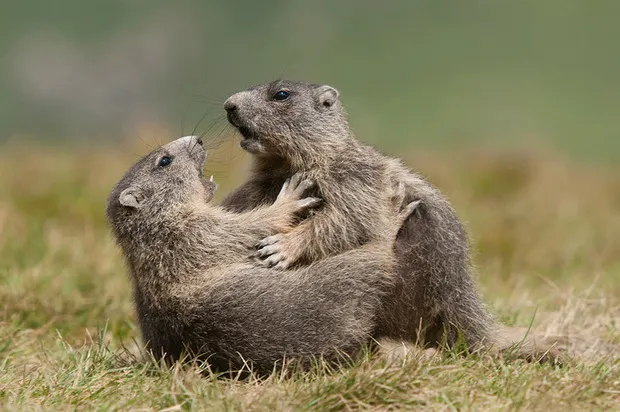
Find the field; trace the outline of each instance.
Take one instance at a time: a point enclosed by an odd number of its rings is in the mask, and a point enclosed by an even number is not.
[[[435,151],[424,154],[412,149],[405,160],[447,194],[468,226],[475,246],[480,288],[487,303],[506,325],[533,326],[542,334],[570,336],[569,352],[575,359],[563,369],[483,357],[458,358],[450,355],[432,360],[412,359],[403,365],[388,365],[376,358],[333,374],[320,370],[286,379],[274,375],[265,381],[200,377],[196,368],[177,367],[171,370],[138,359],[136,348],[139,337],[132,306],[130,285],[119,250],[114,244],[104,218],[104,201],[115,182],[155,139],[148,139],[115,147],[58,147],[29,144],[7,144],[0,153],[0,409],[13,410],[278,410],[311,409],[321,410],[421,408],[435,410],[473,409],[480,410],[620,410],[620,166],[585,164],[548,151]],[[243,179],[247,159],[232,143],[219,145],[207,167],[221,185],[218,200]]]

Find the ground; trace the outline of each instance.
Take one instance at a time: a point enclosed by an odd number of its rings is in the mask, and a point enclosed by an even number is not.
[[[432,359],[412,358],[404,364],[389,365],[380,359],[367,360],[349,368],[329,373],[322,369],[288,378],[273,376],[265,380],[201,377],[195,368],[174,367],[171,371],[140,359],[135,353],[139,338],[131,297],[131,286],[120,253],[114,243],[104,217],[105,198],[127,167],[150,149],[142,140],[117,147],[59,147],[30,144],[6,145],[0,154],[0,409],[18,410],[256,410],[397,409],[401,408],[501,410],[620,410],[620,173],[619,166],[585,164],[548,151],[435,151],[426,154],[414,149],[404,160],[448,194],[471,233],[480,288],[486,302],[503,322],[510,325],[529,326],[546,335],[567,335],[573,361],[561,368],[475,356],[466,358],[448,355]],[[216,155],[207,165],[221,185],[218,200],[243,179],[247,159],[232,143],[209,150]]]

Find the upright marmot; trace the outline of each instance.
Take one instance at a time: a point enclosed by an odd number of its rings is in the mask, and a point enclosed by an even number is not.
[[[215,369],[242,368],[246,360],[260,373],[269,373],[276,362],[283,359],[305,359],[322,356],[333,361],[342,355],[352,356],[369,341],[385,292],[390,290],[394,271],[393,244],[401,224],[415,207],[415,203],[409,204],[399,211],[404,199],[404,190],[385,186],[384,190],[392,194],[392,217],[376,237],[376,241],[358,249],[337,255],[300,269],[284,272],[260,267],[248,257],[251,249],[265,236],[290,232],[295,218],[294,214],[316,204],[317,198],[301,198],[304,191],[311,186],[310,182],[293,177],[285,183],[271,206],[258,207],[244,213],[232,213],[208,204],[216,188],[212,181],[202,179],[202,171],[206,155],[200,139],[191,136],[179,139],[153,151],[132,167],[118,183],[109,197],[106,212],[114,234],[130,269],[139,323],[147,348],[169,360],[178,360],[184,350],[209,362]]]
[[[316,183],[316,191],[324,201],[321,209],[288,233],[269,237],[262,241],[258,253],[267,265],[278,268],[299,267],[374,242],[391,219],[390,196],[384,189],[398,181],[406,186],[406,201],[421,200],[420,206],[399,235],[396,244],[396,252],[399,265],[391,294],[385,298],[382,316],[374,333],[375,337],[402,339],[432,347],[440,346],[444,340],[453,346],[461,335],[470,350],[506,348],[513,340],[508,330],[500,327],[486,309],[472,280],[468,236],[449,201],[435,188],[420,176],[406,168],[401,161],[385,156],[375,149],[356,140],[349,128],[337,90],[329,86],[287,81],[277,81],[259,85],[233,95],[224,104],[229,121],[242,135],[241,147],[255,156],[253,172],[249,180],[228,197],[223,204],[229,211],[248,211],[262,204],[269,204],[275,200],[281,185],[291,175],[302,172]],[[545,353],[526,343],[522,346],[520,355],[527,358],[541,356]]]

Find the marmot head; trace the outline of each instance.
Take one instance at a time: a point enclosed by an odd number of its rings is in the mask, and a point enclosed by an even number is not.
[[[276,81],[271,83],[259,85],[233,95],[223,104],[229,121],[244,136],[240,146],[247,151],[258,156],[290,158],[296,156],[312,156],[317,144],[339,144],[339,141],[349,138],[349,131],[343,108],[338,98],[340,93],[331,86],[289,81]]]
[[[204,164],[206,159],[206,154],[200,138],[195,136],[185,136],[154,150],[139,161],[127,172],[113,190],[108,199],[106,213],[111,224],[116,231],[138,219],[142,221],[146,218],[157,218],[161,214],[185,204],[196,201],[207,202],[211,200],[217,188],[216,184],[211,180],[206,180],[202,178]]]

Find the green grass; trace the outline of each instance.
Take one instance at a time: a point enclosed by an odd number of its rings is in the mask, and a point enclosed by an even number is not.
[[[424,174],[450,197],[470,230],[475,246],[480,285],[486,301],[506,324],[528,326],[534,317],[533,325],[541,334],[569,336],[573,362],[564,368],[505,361],[484,356],[465,358],[450,355],[431,359],[414,358],[401,365],[388,365],[381,359],[365,360],[350,368],[328,373],[323,368],[286,378],[276,374],[267,379],[223,379],[200,375],[198,367],[175,367],[170,370],[143,359],[138,350],[139,335],[131,300],[130,284],[120,254],[112,240],[103,215],[105,198],[116,181],[147,147],[128,144],[119,149],[53,148],[30,146],[5,147],[0,154],[0,374],[0,408],[11,410],[280,410],[417,409],[445,410],[464,409],[489,410],[620,410],[620,168],[573,163],[546,153],[471,152],[418,154],[406,157],[407,163]],[[208,166],[221,184],[219,199],[243,178],[246,156],[239,156],[236,148],[222,145]]]

